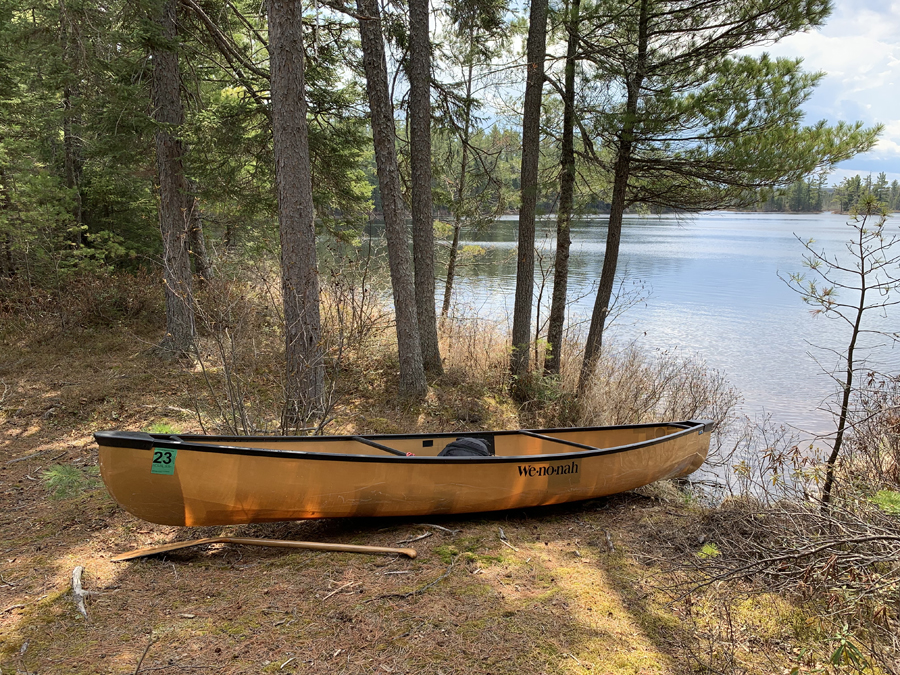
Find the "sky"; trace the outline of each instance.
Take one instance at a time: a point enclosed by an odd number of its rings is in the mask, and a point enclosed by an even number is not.
[[[838,182],[846,176],[886,173],[889,180],[900,180],[900,0],[834,0],[834,11],[822,28],[812,32],[794,35],[764,49],[772,56],[802,57],[807,71],[824,71],[826,75],[804,107],[807,124],[823,119],[833,123],[841,120],[849,122],[862,121],[867,126],[879,123],[885,127],[874,150],[841,163],[828,182]]]

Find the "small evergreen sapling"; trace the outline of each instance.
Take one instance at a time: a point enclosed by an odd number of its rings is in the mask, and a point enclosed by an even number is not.
[[[864,321],[874,313],[883,314],[891,307],[900,303],[900,238],[889,230],[887,212],[874,195],[866,194],[861,199],[848,224],[854,234],[846,244],[847,255],[830,254],[814,249],[812,240],[800,242],[805,246],[804,262],[809,274],[794,273],[785,280],[789,287],[801,295],[803,301],[814,308],[813,313],[842,321],[849,329],[848,343],[840,349],[820,347],[837,356],[837,362],[828,372],[838,385],[839,408],[831,410],[837,421],[830,452],[826,462],[826,471],[822,494],[822,509],[829,509],[835,477],[835,470],[847,429],[851,396],[855,387],[855,374],[864,362],[859,353],[859,338],[865,334],[877,334],[893,342],[900,340],[900,334],[871,329]]]

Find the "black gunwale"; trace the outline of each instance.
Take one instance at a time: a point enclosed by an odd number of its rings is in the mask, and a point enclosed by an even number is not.
[[[148,441],[114,431],[101,431],[93,433],[97,443],[104,446],[137,449],[161,448],[223,454],[231,454],[324,461],[381,462],[393,463],[402,462],[421,464],[464,463],[518,463],[539,463],[551,461],[566,461],[604,455],[611,455],[648,447],[697,432],[703,433],[710,423],[706,421],[686,421],[677,423],[618,425],[614,426],[498,431],[489,433],[495,435],[508,435],[529,432],[533,434],[575,431],[593,431],[635,428],[664,427],[682,428],[659,438],[603,449],[597,448],[559,454],[479,457],[454,457],[374,455],[332,453],[318,451],[280,450],[273,448],[255,448],[212,443],[234,441],[264,441],[287,437],[257,436],[203,436],[183,435],[174,440],[171,435],[145,434],[153,440],[151,447],[145,447]],[[358,435],[367,440],[387,441],[399,438],[403,439],[484,436],[486,432],[471,432],[459,433],[444,432],[429,434]],[[340,436],[321,436],[291,437],[291,441],[310,442],[354,440],[352,435]],[[552,439],[566,445],[574,443],[563,439]],[[202,438],[204,442],[191,442]]]

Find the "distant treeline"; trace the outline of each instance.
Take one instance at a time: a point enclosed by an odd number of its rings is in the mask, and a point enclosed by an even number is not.
[[[890,211],[900,211],[900,182],[894,180],[889,183],[886,174],[882,171],[875,178],[870,174],[865,177],[858,175],[844,179],[840,182],[826,187],[827,176],[823,175],[800,180],[783,189],[760,191],[758,203],[754,210],[765,212],[818,212],[828,210],[846,214],[859,204],[863,196],[871,194]]]

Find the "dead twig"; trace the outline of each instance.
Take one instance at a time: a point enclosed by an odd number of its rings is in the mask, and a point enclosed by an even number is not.
[[[349,587],[356,585],[361,582],[349,582],[339,587],[327,595],[322,599],[323,602],[341,591]]]
[[[440,582],[451,574],[451,573],[459,556],[454,556],[450,564],[444,574],[431,582],[419,588],[407,593],[394,593],[382,595],[368,600],[365,602],[371,602],[376,600],[392,598],[408,599],[409,598],[423,593]]]
[[[456,529],[452,529],[438,525],[434,524],[425,523],[421,523],[417,526],[425,527],[429,527],[447,532],[451,534],[457,534],[462,530]]]
[[[47,451],[47,449],[43,449],[15,459],[7,461],[6,464],[8,466],[20,462],[26,461],[35,457]]]
[[[25,664],[24,660],[24,656],[30,644],[30,640],[26,640],[22,645],[20,649],[18,654],[20,663],[25,674],[25,675],[29,675],[29,672]]]
[[[396,542],[396,545],[404,544],[413,542],[418,541],[424,539],[433,535],[433,532],[427,532],[418,536]]]
[[[153,644],[157,641],[151,633],[150,638],[147,645],[140,658],[134,671],[133,675],[137,675],[139,672],[147,654]]]
[[[499,529],[499,537],[501,542],[508,547],[517,552],[520,550],[514,546],[509,542],[505,533],[501,526]]]

